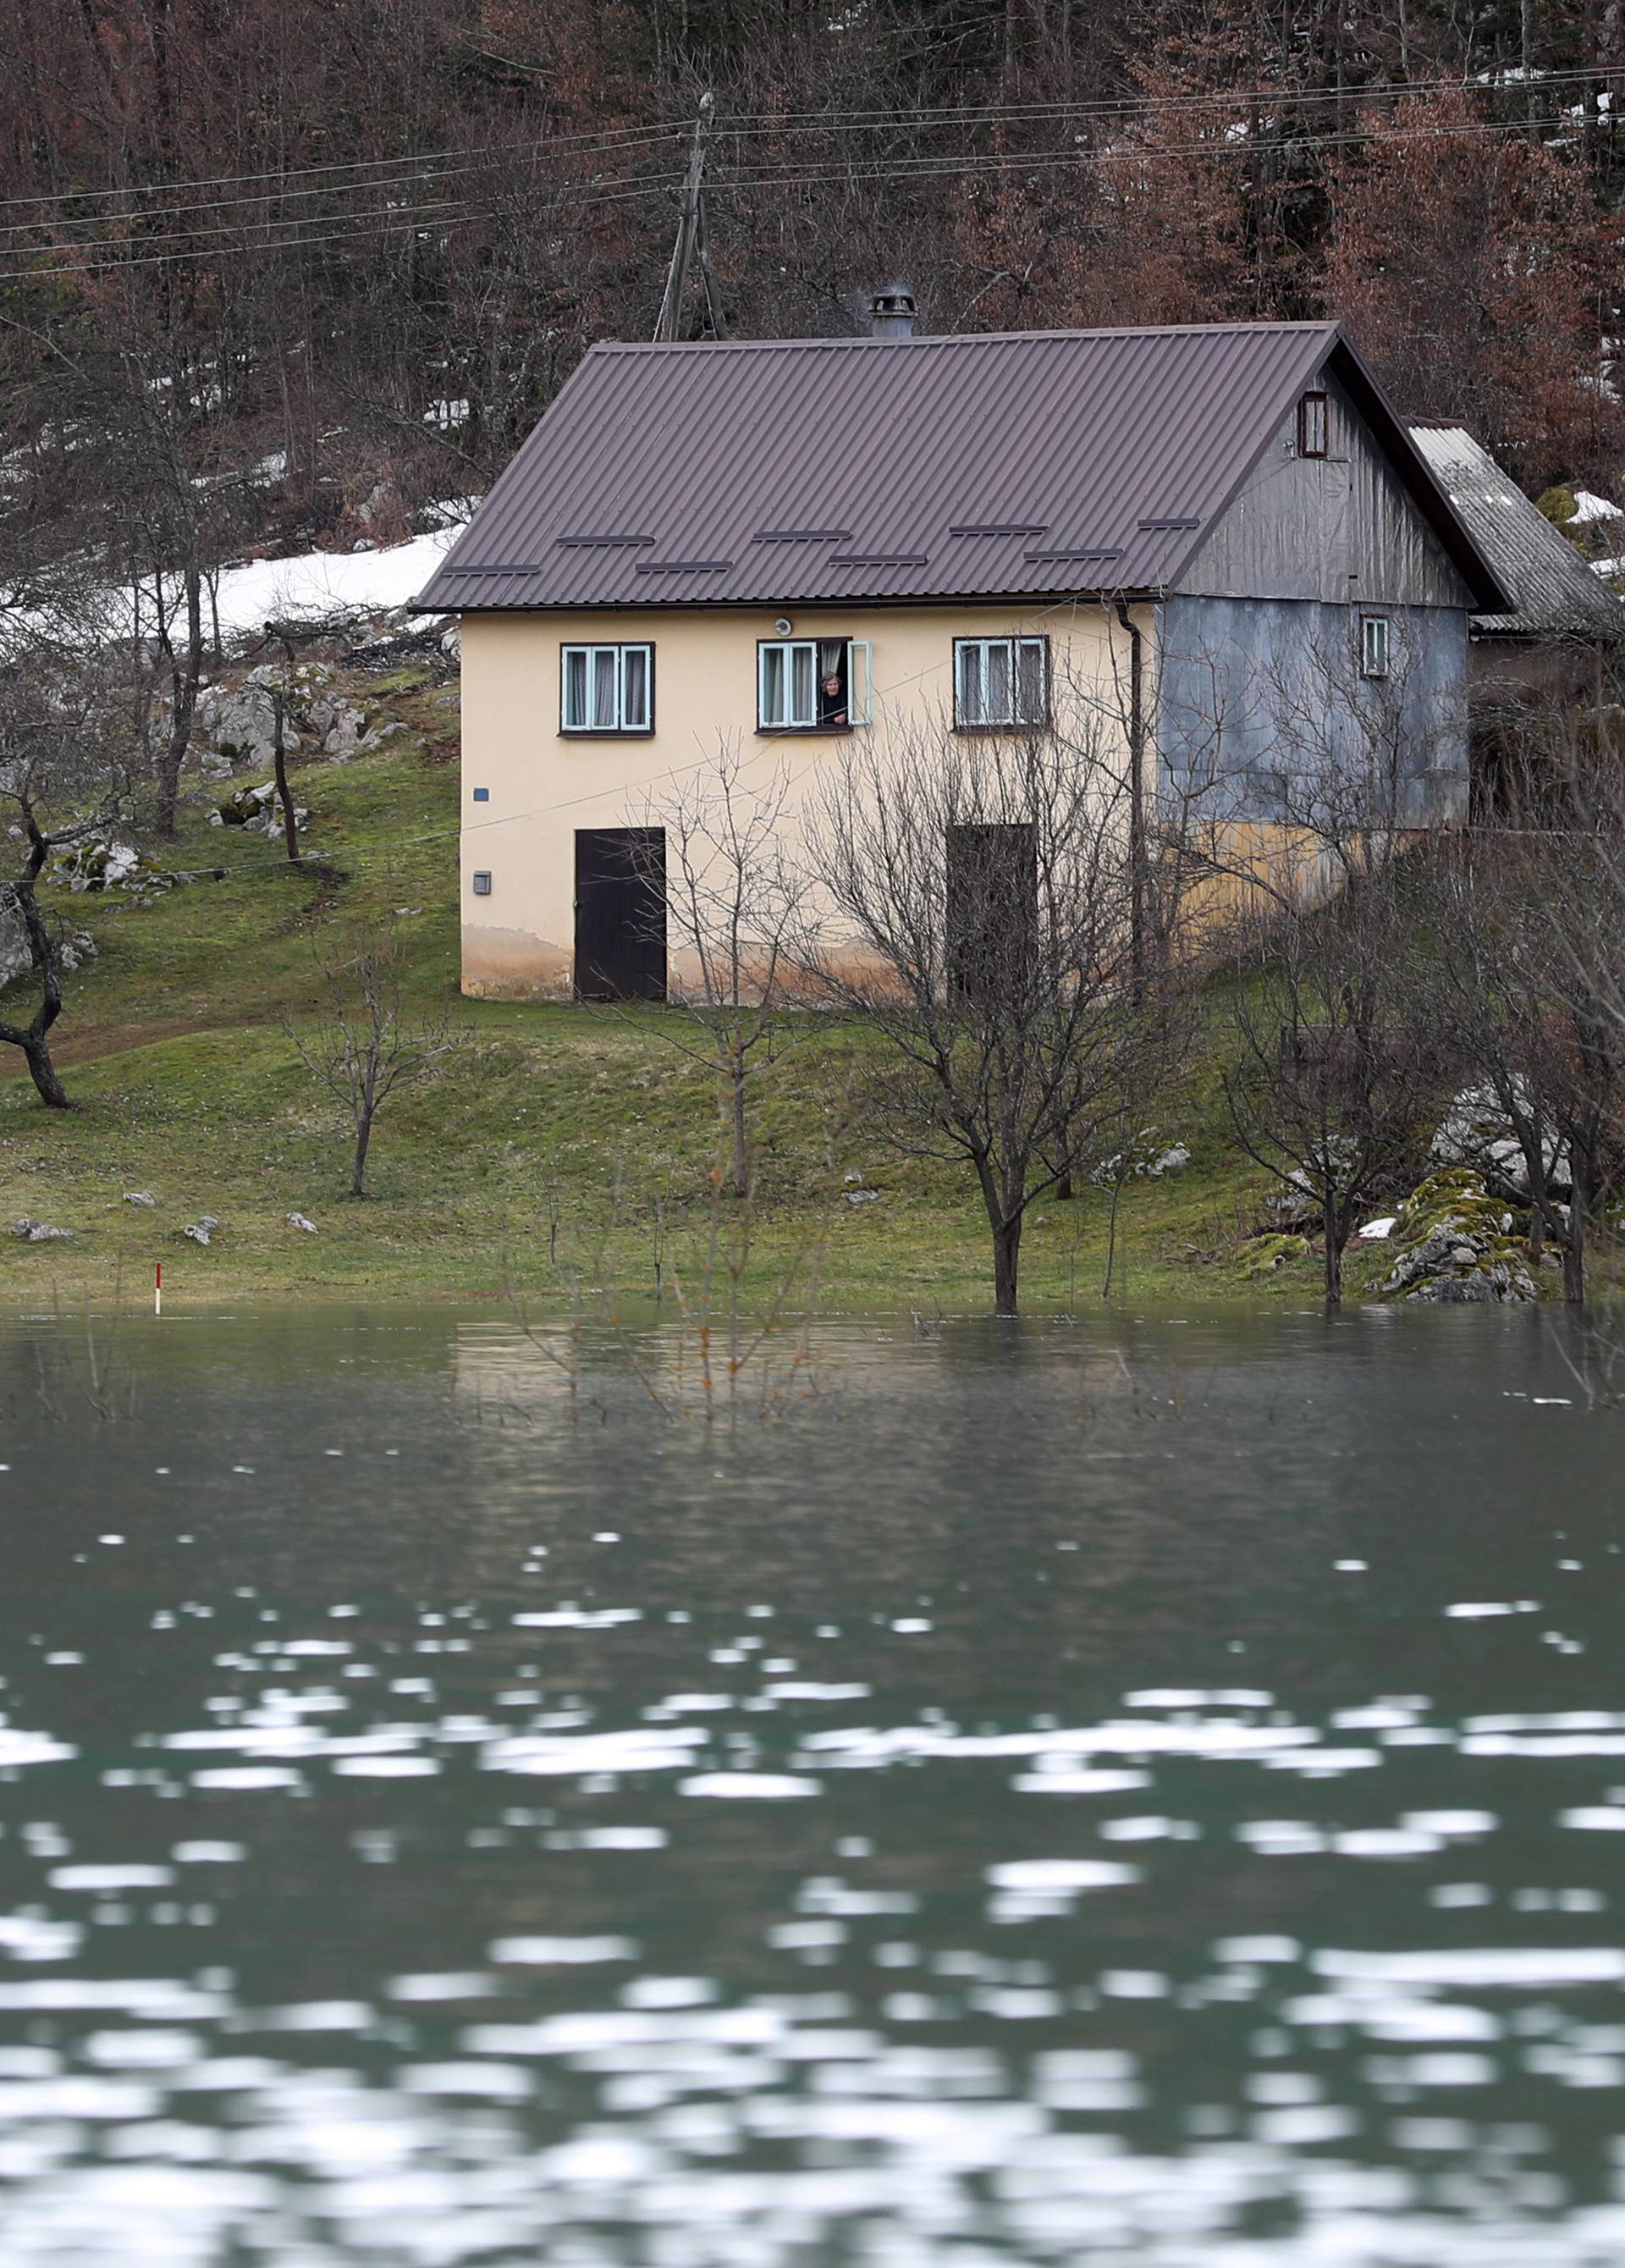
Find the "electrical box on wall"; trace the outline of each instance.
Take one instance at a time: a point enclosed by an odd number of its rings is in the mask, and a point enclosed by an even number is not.
[[[492,890],[492,875],[489,870],[477,870],[473,873],[472,885],[474,895],[489,896]]]

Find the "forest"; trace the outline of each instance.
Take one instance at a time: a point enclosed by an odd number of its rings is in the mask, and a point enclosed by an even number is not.
[[[703,155],[708,293],[691,284],[678,335],[829,335],[855,330],[865,293],[905,276],[931,332],[1339,315],[1407,412],[1461,417],[1535,495],[1558,481],[1614,492],[1625,438],[1612,362],[1621,281],[1616,107],[1625,67],[1614,0],[1557,8],[1437,0],[1149,1],[1129,17],[1086,0],[31,0],[0,55],[0,396],[4,426],[0,541],[11,595],[92,556],[133,579],[264,549],[375,545],[407,534],[429,502],[482,490],[594,339],[650,336],[660,307],[701,103],[712,97]]]

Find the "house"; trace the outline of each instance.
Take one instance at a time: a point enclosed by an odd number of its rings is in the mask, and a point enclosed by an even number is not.
[[[463,647],[462,927],[464,990],[493,997],[663,996],[667,976],[654,850],[636,833],[639,802],[725,744],[768,767],[791,755],[798,777],[839,762],[851,737],[907,726],[957,733],[1041,729],[1063,696],[1107,716],[1147,793],[1208,788],[1241,817],[1278,817],[1285,784],[1336,745],[1328,709],[1388,700],[1405,725],[1408,797],[1419,819],[1466,808],[1468,620],[1511,600],[1416,444],[1336,325],[1283,323],[945,337],[901,335],[894,296],[879,335],[853,339],[595,347],[526,442],[418,601],[461,616]]]
[[[1470,617],[1468,689],[1475,803],[1487,811],[1496,805],[1496,780],[1506,745],[1531,712],[1558,703],[1593,703],[1607,666],[1625,642],[1625,607],[1570,543],[1461,424],[1432,420],[1410,422],[1411,437],[1508,594],[1508,608]],[[1613,511],[1599,499],[1587,499],[1598,516]]]

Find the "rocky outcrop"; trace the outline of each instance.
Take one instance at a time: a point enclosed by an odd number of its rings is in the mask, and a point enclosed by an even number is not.
[[[1490,1195],[1526,1202],[1531,1186],[1527,1160],[1509,1116],[1491,1086],[1466,1087],[1453,1097],[1431,1141],[1430,1157],[1438,1167],[1463,1167],[1482,1177]],[[1566,1194],[1570,1185],[1568,1154],[1555,1131],[1548,1130],[1541,1145],[1548,1186],[1554,1194]],[[1529,1114],[1533,1102],[1521,1079],[1516,1090],[1519,1113]]]
[[[1392,1236],[1393,1268],[1379,1292],[1384,1298],[1444,1304],[1519,1304],[1538,1297],[1523,1248],[1514,1235],[1516,1215],[1497,1197],[1491,1196],[1482,1175],[1463,1167],[1448,1167],[1431,1174],[1401,1205]]]
[[[1167,1143],[1155,1127],[1144,1127],[1132,1134],[1122,1150],[1107,1159],[1091,1173],[1091,1181],[1104,1188],[1130,1178],[1158,1179],[1182,1172],[1192,1156],[1188,1146],[1180,1142]]]
[[[160,895],[193,878],[181,871],[167,869],[134,845],[110,836],[83,841],[58,857],[50,869],[53,877],[76,893],[97,893],[116,889],[136,897]]]
[[[275,780],[252,787],[242,787],[220,801],[213,823],[240,827],[273,836],[283,831],[283,814]],[[309,818],[308,809],[296,803],[294,812],[296,829],[302,828]]]
[[[198,696],[195,732],[199,745],[205,749],[205,767],[218,774],[239,766],[261,767],[274,761],[276,701],[279,692],[284,703],[283,746],[288,755],[318,755],[331,762],[345,762],[355,753],[371,721],[366,708],[333,689],[334,666],[321,659],[307,659],[289,668],[280,662],[256,666],[239,685],[206,687]]]
[[[23,921],[9,889],[0,886],[0,990],[30,971],[33,965],[32,950]],[[69,973],[77,968],[83,962],[95,957],[97,948],[93,939],[87,932],[73,932],[59,939],[58,950],[62,968]]]

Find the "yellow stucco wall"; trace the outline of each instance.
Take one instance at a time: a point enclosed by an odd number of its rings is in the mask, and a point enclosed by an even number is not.
[[[462,619],[462,931],[464,990],[488,998],[567,998],[572,979],[575,830],[640,824],[684,773],[695,779],[725,745],[765,779],[786,759],[793,770],[792,803],[862,734],[945,727],[951,721],[953,640],[959,637],[1047,634],[1054,692],[1098,702],[1102,714],[1126,718],[1129,638],[1098,601],[1038,608],[932,607],[842,610],[789,608],[797,637],[850,637],[872,647],[872,722],[845,735],[759,733],[756,721],[757,642],[775,636],[775,616],[764,610],[470,615]],[[559,733],[562,644],[643,641],[654,644],[655,731],[647,737],[578,738]],[[1151,608],[1134,613],[1144,637],[1147,703],[1151,697]],[[482,869],[492,876],[489,895],[474,895],[473,875]]]

